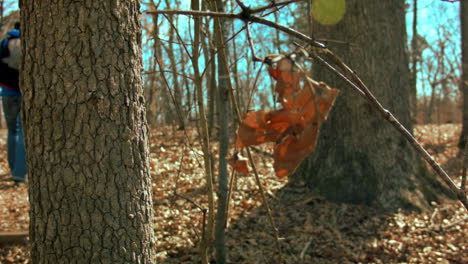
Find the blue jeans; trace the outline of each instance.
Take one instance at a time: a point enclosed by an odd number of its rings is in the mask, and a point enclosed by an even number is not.
[[[4,95],[2,100],[4,112],[8,130],[7,141],[7,156],[8,162],[11,172],[13,176],[13,180],[18,181],[25,181],[26,179],[27,168],[26,164],[25,149],[23,138],[23,134],[21,124],[20,114],[21,104],[21,96],[15,95]]]

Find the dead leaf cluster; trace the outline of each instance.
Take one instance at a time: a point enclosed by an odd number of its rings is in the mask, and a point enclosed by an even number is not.
[[[237,133],[237,139],[236,148],[241,148],[268,142],[274,142],[274,151],[273,156],[275,173],[279,177],[285,177],[292,174],[299,165],[314,149],[318,136],[321,124],[325,121],[339,91],[335,88],[331,88],[322,82],[317,82],[309,77],[306,72],[289,57],[278,55],[280,59],[276,64],[270,65],[268,70],[270,75],[276,82],[275,91],[282,108],[274,111],[263,111],[247,112],[240,123]],[[239,173],[247,173],[246,161],[239,159],[233,159],[230,163]]]

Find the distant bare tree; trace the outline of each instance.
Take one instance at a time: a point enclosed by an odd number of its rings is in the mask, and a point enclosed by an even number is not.
[[[460,83],[460,89],[463,94],[463,125],[458,147],[461,149],[466,149],[468,138],[468,5],[467,1],[460,1],[460,12],[461,36],[462,58],[462,77]]]
[[[418,51],[418,42],[417,40],[418,36],[417,29],[418,7],[418,0],[413,0],[413,15],[412,34],[411,47],[412,51],[411,58],[411,80],[410,103],[410,109],[411,117],[414,124],[416,122],[417,110],[417,74],[417,69],[418,61],[421,55]]]

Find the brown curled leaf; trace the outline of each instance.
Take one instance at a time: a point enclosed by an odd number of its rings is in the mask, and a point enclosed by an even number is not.
[[[276,87],[283,109],[267,112],[262,110],[245,114],[239,127],[237,135],[237,147],[245,147],[266,142],[275,142],[274,151],[274,167],[276,175],[280,177],[290,175],[309,154],[314,149],[319,132],[320,125],[326,118],[339,92],[336,88],[331,88],[322,82],[317,82],[306,76],[301,76],[296,66],[289,59],[285,58],[277,63],[276,67],[269,67],[269,73],[277,82]],[[300,79],[302,79],[303,87],[299,90]]]

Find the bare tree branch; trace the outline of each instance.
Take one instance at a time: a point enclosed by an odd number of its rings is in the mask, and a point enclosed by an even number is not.
[[[257,57],[253,41],[251,36],[250,27],[248,22],[246,22],[246,29],[248,42],[251,49],[253,60],[254,62],[258,61],[263,62],[263,60],[261,58]]]
[[[247,8],[242,11],[243,12],[237,13],[214,12],[198,11],[176,10],[154,10],[146,11],[147,14],[155,14],[178,15],[184,15],[203,16],[222,17],[234,19],[241,19],[245,21],[261,24],[272,27],[283,32],[295,37],[313,46],[320,48],[327,48],[324,44],[317,41],[313,39],[302,33],[290,28],[261,17],[251,15],[251,10]]]
[[[158,73],[172,73],[172,71],[164,70],[157,70],[155,71],[148,71],[141,73],[144,75],[146,75]],[[175,73],[176,75],[184,77],[189,79],[193,81],[195,79],[187,75],[179,73]]]
[[[461,180],[460,189],[462,191],[466,194],[466,185],[467,175],[468,157],[468,144],[465,144],[465,146],[463,158],[463,167]]]
[[[292,3],[301,2],[305,2],[305,0],[290,0],[281,2],[272,1],[270,5],[265,6],[251,9],[250,12],[253,14],[262,12],[269,9],[275,9],[283,7],[288,5]]]
[[[161,14],[172,15],[187,15],[198,16],[217,17],[236,18],[240,18],[240,14],[228,13],[222,12],[202,11],[179,10],[178,10],[167,9],[165,10],[151,10],[145,11],[145,13],[150,14],[157,15]]]

